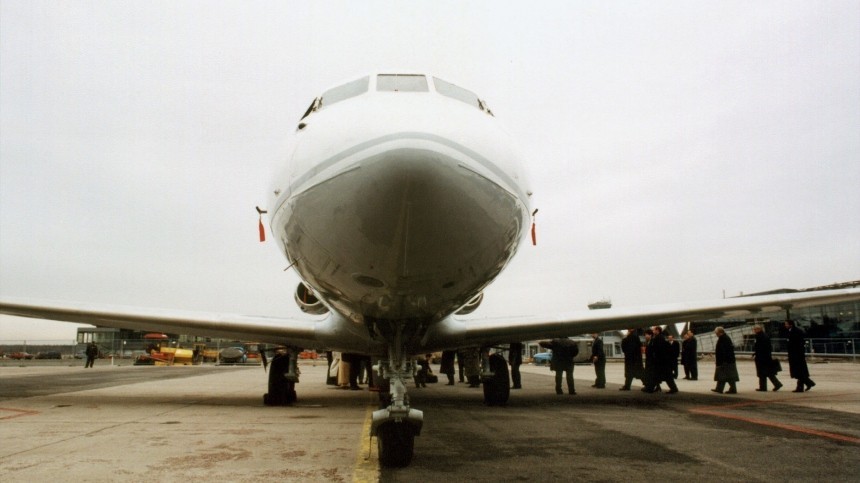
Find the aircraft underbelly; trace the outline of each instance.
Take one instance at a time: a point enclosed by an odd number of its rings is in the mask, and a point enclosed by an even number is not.
[[[431,149],[402,148],[382,152],[361,160],[358,165],[297,195],[292,202],[292,213],[285,227],[288,250],[300,274],[331,303],[354,318],[399,319],[428,318],[450,313],[480,292],[500,271],[515,251],[523,223],[523,211],[515,196],[487,178],[464,166],[463,162]]]

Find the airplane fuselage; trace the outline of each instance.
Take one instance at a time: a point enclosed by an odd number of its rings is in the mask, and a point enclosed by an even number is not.
[[[529,220],[529,195],[520,168],[520,160],[507,135],[481,101],[457,91],[432,76],[407,76],[411,85],[426,83],[426,90],[392,90],[392,76],[368,76],[364,93],[361,79],[352,84],[352,97],[337,102],[336,88],[314,101],[318,108],[304,117],[297,132],[288,171],[277,179],[270,226],[277,243],[303,279],[329,307],[355,322],[386,320],[432,322],[450,315],[479,294],[502,270],[517,250]],[[435,86],[441,86],[449,95],[438,92]]]

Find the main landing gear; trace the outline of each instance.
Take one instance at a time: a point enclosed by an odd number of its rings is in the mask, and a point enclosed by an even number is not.
[[[269,370],[268,387],[269,392],[263,395],[263,401],[265,405],[272,406],[278,406],[289,405],[293,403],[297,400],[297,396],[294,385],[298,383],[298,374],[296,362],[298,351],[291,350],[286,353],[281,352],[277,352],[272,359]]]
[[[506,404],[510,395],[510,382],[508,366],[506,361],[502,355],[498,354],[493,354],[488,357],[482,352],[482,370],[481,376],[483,384],[484,402],[489,406],[502,406]]]

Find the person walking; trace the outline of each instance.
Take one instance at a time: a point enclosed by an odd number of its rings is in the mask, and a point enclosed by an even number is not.
[[[658,368],[656,346],[654,342],[654,330],[649,328],[644,333],[645,340],[644,377],[644,385],[641,391],[649,393],[661,391],[657,374]]]
[[[480,377],[481,371],[481,349],[477,347],[464,349],[461,353],[463,354],[465,376],[470,388],[477,388],[481,386],[481,381]]]
[[[447,385],[453,385],[456,383],[454,381],[455,367],[454,363],[456,351],[452,350],[446,350],[442,352],[440,367],[440,373],[445,374],[448,380]]]
[[[679,374],[678,367],[678,361],[681,350],[681,347],[678,341],[675,340],[672,334],[667,335],[667,339],[670,349],[670,358],[669,360],[672,373],[673,379],[677,379]]]
[[[524,346],[521,342],[515,342],[509,344],[509,362],[511,369],[512,389],[522,389],[521,382],[520,366],[522,363],[522,354]]]
[[[722,327],[716,327],[715,332],[718,338],[715,350],[716,367],[715,372],[714,379],[717,383],[716,388],[710,391],[722,393],[727,382],[730,385],[727,394],[737,394],[736,384],[739,380],[734,351],[733,342]]]
[[[592,336],[593,340],[592,347],[591,360],[594,365],[596,379],[592,387],[601,389],[605,387],[606,382],[605,371],[606,360],[603,346],[603,342],[598,333],[593,333]]]
[[[673,394],[679,392],[672,372],[673,364],[673,360],[678,361],[671,346],[664,334],[661,327],[656,326],[652,328],[654,335],[652,341],[656,366],[656,381],[655,392],[661,382],[665,381],[669,389],[668,394]]]
[[[433,354],[426,354],[426,355],[417,357],[415,362],[417,370],[414,379],[417,388],[426,388],[428,377],[430,373],[430,359]]]
[[[797,380],[796,389],[792,392],[804,392],[804,385],[806,391],[809,391],[812,387],[816,385],[810,378],[809,372],[806,360],[805,337],[805,333],[799,328],[795,324],[794,320],[785,320],[784,324],[788,332],[788,348],[787,348],[790,373],[790,377]]]
[[[574,359],[578,354],[578,347],[574,341],[566,338],[559,338],[548,341],[542,341],[538,343],[543,347],[552,350],[552,356],[550,362],[551,366],[551,370],[555,371],[555,384],[556,394],[561,395],[563,394],[561,382],[564,373],[565,376],[569,395],[576,395],[573,377],[574,363]]]
[[[624,357],[624,368],[625,384],[618,390],[627,391],[631,390],[631,385],[634,378],[644,380],[644,371],[642,357],[642,343],[635,329],[630,329],[621,344]]]
[[[753,356],[755,363],[757,376],[759,381],[759,387],[755,390],[760,391],[767,391],[767,381],[770,380],[773,385],[773,391],[778,391],[783,385],[776,376],[777,373],[772,355],[772,347],[770,339],[765,333],[762,326],[758,325],[753,327],[754,335],[754,352]]]
[[[99,354],[99,350],[97,346],[94,342],[90,342],[87,346],[85,353],[86,357],[85,368],[92,368],[94,365],[94,361]]]
[[[681,361],[684,368],[685,375],[684,379],[697,381],[698,370],[697,372],[697,341],[692,330],[687,330],[683,337],[681,352]]]
[[[456,354],[458,369],[459,382],[464,383],[465,362],[465,358],[466,350],[464,349],[459,349]]]

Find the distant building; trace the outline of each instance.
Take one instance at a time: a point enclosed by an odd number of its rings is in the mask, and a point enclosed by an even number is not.
[[[146,351],[155,345],[183,348],[193,348],[196,344],[203,343],[212,348],[218,348],[233,345],[235,341],[213,338],[174,334],[163,334],[158,332],[100,327],[83,327],[77,329],[77,344],[76,351],[84,350],[88,343],[95,342],[102,354],[126,358],[133,357]]]

